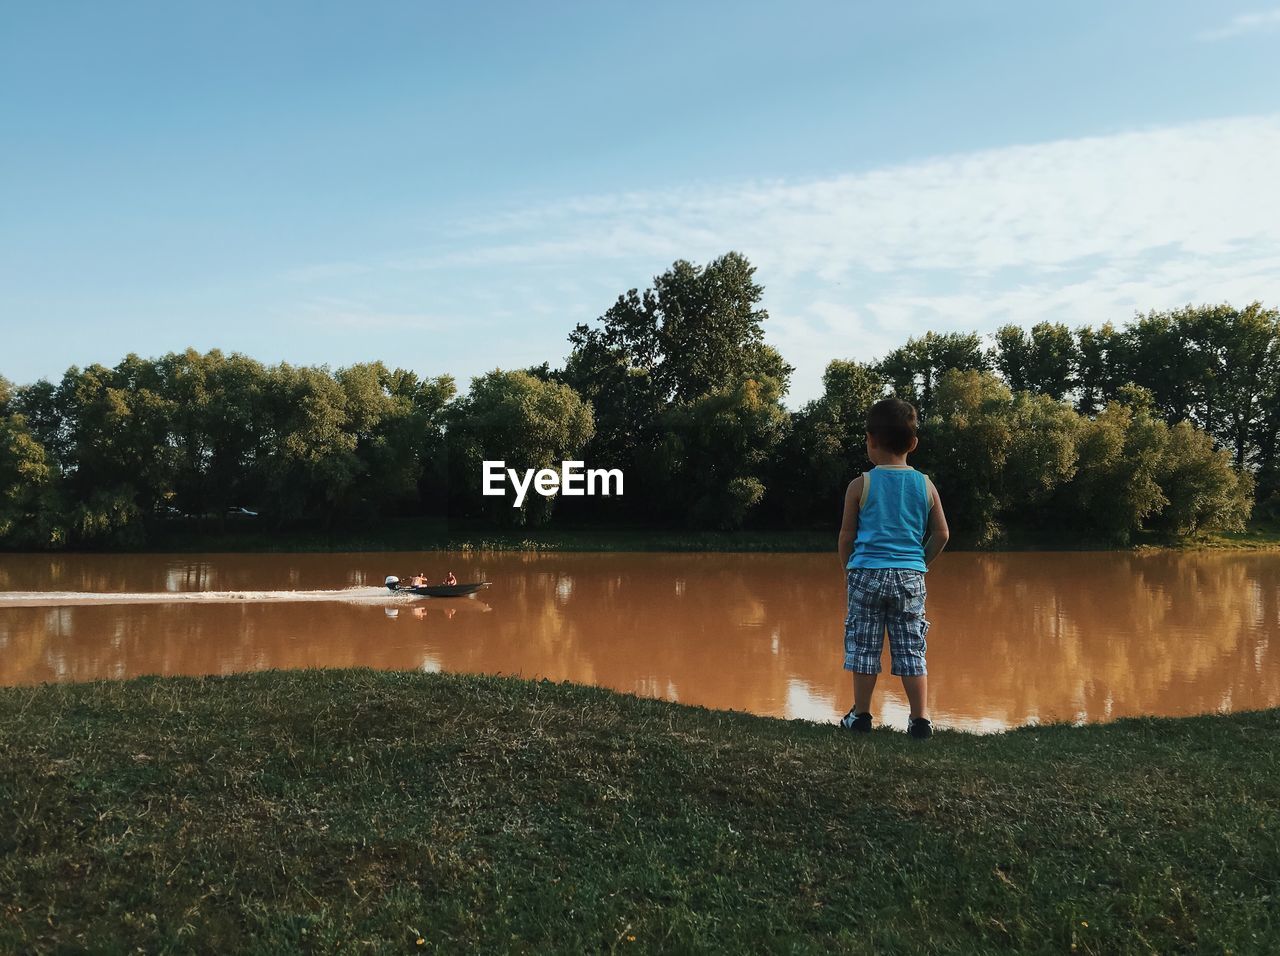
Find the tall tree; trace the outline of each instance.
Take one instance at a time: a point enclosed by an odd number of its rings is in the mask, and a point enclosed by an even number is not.
[[[642,293],[632,288],[603,315],[597,328],[579,324],[569,336],[573,348],[565,378],[575,387],[592,385],[590,378],[607,359],[620,363],[625,370],[642,372],[659,404],[690,400],[753,375],[768,375],[786,386],[792,370],[773,349],[763,343],[763,324],[769,316],[759,303],[764,289],[754,281],[755,269],[741,253],[729,252],[701,268],[681,259],[655,280],[652,288]]]
[[[1184,420],[1170,428],[1158,479],[1168,503],[1150,524],[1176,537],[1194,535],[1203,530],[1242,530],[1252,510],[1254,481],[1250,473],[1233,468],[1230,453],[1225,449],[1215,448],[1212,437]]]
[[[996,344],[991,356],[992,364],[1015,392],[1024,390],[1046,395],[1055,400],[1061,400],[1073,387],[1079,358],[1077,347],[1070,331],[1065,325],[1043,322],[1034,326],[1029,334],[1017,325],[1006,325],[996,332]]]
[[[940,334],[927,331],[923,337],[910,337],[905,345],[889,353],[878,363],[877,370],[889,380],[896,395],[915,404],[922,420],[932,413],[934,391],[942,375],[948,371],[985,371],[989,366],[989,361],[982,348],[980,336],[975,333],[950,333]]]
[[[780,447],[772,469],[771,493],[772,511],[794,520],[814,520],[829,522],[833,511],[837,510],[847,483],[868,464],[865,455],[865,434],[866,414],[871,405],[885,395],[886,381],[873,365],[859,362],[836,360],[828,364],[823,376],[824,391],[821,397],[808,403],[793,415],[788,437]]]
[[[947,502],[948,516],[960,539],[985,547],[1004,539],[1011,529],[1038,527],[1044,522],[1040,508],[1075,472],[1079,418],[1069,405],[1046,396],[1023,392],[1014,393],[990,372],[945,371],[938,384],[933,414],[922,429],[916,466],[935,476],[941,494]],[[1063,536],[1063,527],[1044,529],[1056,537]]]
[[[1280,521],[1280,375],[1277,375],[1263,390],[1260,396],[1260,414],[1256,433],[1258,446],[1257,498],[1270,520]]]
[[[1154,409],[1169,423],[1191,418],[1197,405],[1195,382],[1209,371],[1205,357],[1192,348],[1186,337],[1186,325],[1177,314],[1153,312],[1141,317],[1124,329],[1120,364],[1122,381],[1130,382],[1149,391]]]
[[[675,403],[662,418],[663,439],[659,446],[659,457],[665,477],[663,484],[667,503],[694,527],[738,528],[761,501],[765,492],[764,478],[770,456],[786,434],[789,418],[780,403],[781,385],[770,376],[744,377],[733,387],[712,390],[692,400]]]
[[[1109,321],[1095,330],[1088,325],[1076,329],[1077,347],[1077,395],[1076,408],[1082,415],[1093,416],[1116,397],[1118,387],[1124,383],[1123,356],[1123,337]]]
[[[527,469],[559,468],[561,461],[578,459],[595,431],[591,406],[568,385],[544,381],[525,372],[497,370],[475,378],[467,395],[454,402],[447,411],[447,437],[451,475],[451,498],[463,513],[486,513],[503,525],[544,525],[550,518],[556,501],[531,492],[519,507],[513,506],[514,495],[485,497],[482,493],[482,461],[501,460],[522,474]]]
[[[456,392],[451,376],[423,380],[406,369],[389,370],[382,362],[356,364],[339,370],[335,376],[345,393],[348,427],[356,438],[357,472],[348,494],[347,511],[367,515],[395,508],[417,506],[420,479],[431,456],[438,454],[443,430],[443,411]]]
[[[1240,311],[1228,305],[1188,307],[1168,314],[1193,358],[1187,363],[1197,371],[1188,382],[1191,419],[1231,451],[1237,469],[1256,464],[1268,392],[1274,391],[1280,378],[1280,314],[1255,302]]]
[[[1123,385],[1116,400],[1108,403],[1094,419],[1087,421],[1080,438],[1076,475],[1064,490],[1064,511],[1080,531],[1119,545],[1128,544],[1148,520],[1162,511],[1170,502],[1159,482],[1164,470],[1168,448],[1168,426],[1159,415],[1152,394],[1139,386]]]
[[[8,546],[45,548],[65,543],[65,530],[60,524],[61,510],[56,499],[57,470],[39,441],[27,427],[24,415],[6,413],[9,395],[0,394],[0,543]],[[0,378],[0,393],[6,392],[8,383]]]
[[[1280,376],[1280,313],[1255,302],[1240,310],[1228,305],[1194,306],[1163,312],[1149,312],[1112,338],[1106,376],[1113,384],[1128,381],[1148,391],[1154,408],[1169,426],[1185,420],[1204,430],[1231,453],[1236,468],[1257,473],[1259,493],[1267,497],[1280,482],[1276,461],[1278,417],[1272,410]],[[1089,412],[1083,387],[1081,410]],[[1088,354],[1083,339],[1082,354]]]
[[[156,514],[172,489],[178,456],[169,434],[176,403],[166,395],[163,373],[157,362],[131,354],[111,370],[96,364],[81,370],[72,367],[64,376],[55,396],[65,430],[64,486],[71,511],[69,522],[73,536],[81,540],[108,540],[120,543],[139,543],[146,538],[145,524]]]
[[[268,429],[267,371],[259,362],[238,354],[225,355],[216,349],[204,354],[192,349],[168,354],[161,360],[169,393],[176,405],[170,429],[178,457],[174,491],[175,506],[185,513],[197,515],[213,514],[222,519],[231,505],[262,505],[265,499],[265,477],[261,469]]]
[[[337,513],[360,469],[356,453],[357,437],[350,428],[345,391],[327,369],[282,364],[269,370],[264,392],[265,416],[265,453],[256,463],[265,511],[279,524],[314,515],[329,523]]]
[[[999,519],[1001,510],[1000,479],[1010,450],[1011,426],[1004,411],[1011,400],[1010,390],[992,374],[972,371],[962,372],[949,371],[941,373],[930,416],[923,422],[915,465],[934,479],[946,503],[949,522],[956,530],[957,539],[978,546],[988,546],[1001,539],[1005,530]]]
[[[668,413],[683,407],[687,410],[705,397],[735,394],[749,381],[757,383],[757,393],[779,395],[785,394],[792,369],[762,338],[767,312],[760,305],[763,288],[754,281],[755,270],[741,253],[729,252],[701,268],[681,259],[654,280],[653,287],[642,293],[634,289],[621,296],[594,326],[578,325],[570,335],[571,350],[562,379],[593,404],[596,432],[587,454],[595,464],[623,468],[648,486],[662,486],[666,473],[662,457],[657,455]],[[639,498],[635,514],[652,513]],[[745,461],[737,463],[748,470],[756,466]]]

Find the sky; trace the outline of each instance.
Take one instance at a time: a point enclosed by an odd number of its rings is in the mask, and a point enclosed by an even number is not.
[[[678,258],[702,264],[731,249],[748,256],[765,291],[766,337],[795,367],[789,406],[819,396],[823,367],[834,358],[871,361],[926,330],[991,332],[1006,323],[1122,324],[1136,313],[1209,302],[1280,305],[1280,5],[1225,2],[777,2],[346,2],[68,2],[0,4],[0,372],[20,384],[88,365],[194,347],[244,353],[267,363],[346,365],[373,359],[466,383],[486,370],[563,362],[571,328],[600,316],[626,289],[646,287]]]

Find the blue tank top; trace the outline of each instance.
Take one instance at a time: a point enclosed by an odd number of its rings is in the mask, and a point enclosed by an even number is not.
[[[873,470],[864,474],[863,501],[858,514],[858,528],[853,552],[847,566],[852,569],[887,568],[926,571],[923,541],[926,534],[930,504],[926,476],[910,467],[901,468],[877,466]]]

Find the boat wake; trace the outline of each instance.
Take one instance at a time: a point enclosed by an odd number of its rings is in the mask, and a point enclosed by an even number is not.
[[[321,590],[194,591],[188,592],[66,592],[44,591],[24,592],[18,591],[0,592],[0,607],[50,607],[90,605],[135,604],[237,603],[340,602],[367,604],[403,604],[417,601],[417,595],[392,593],[382,587],[367,586],[341,589]]]

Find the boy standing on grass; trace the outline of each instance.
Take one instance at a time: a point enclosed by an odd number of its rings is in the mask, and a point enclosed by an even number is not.
[[[842,729],[868,733],[872,728],[871,699],[880,669],[884,635],[888,630],[893,674],[900,677],[911,709],[907,730],[914,739],[927,739],[933,734],[927,708],[925,590],[924,575],[927,565],[942,551],[950,534],[937,490],[929,479],[906,463],[907,455],[917,447],[917,415],[913,405],[898,399],[883,399],[869,409],[866,427],[866,451],[875,468],[853,480],[846,491],[838,545],[842,568],[846,569],[848,609],[845,627],[845,669],[853,672],[854,705],[839,723]]]

